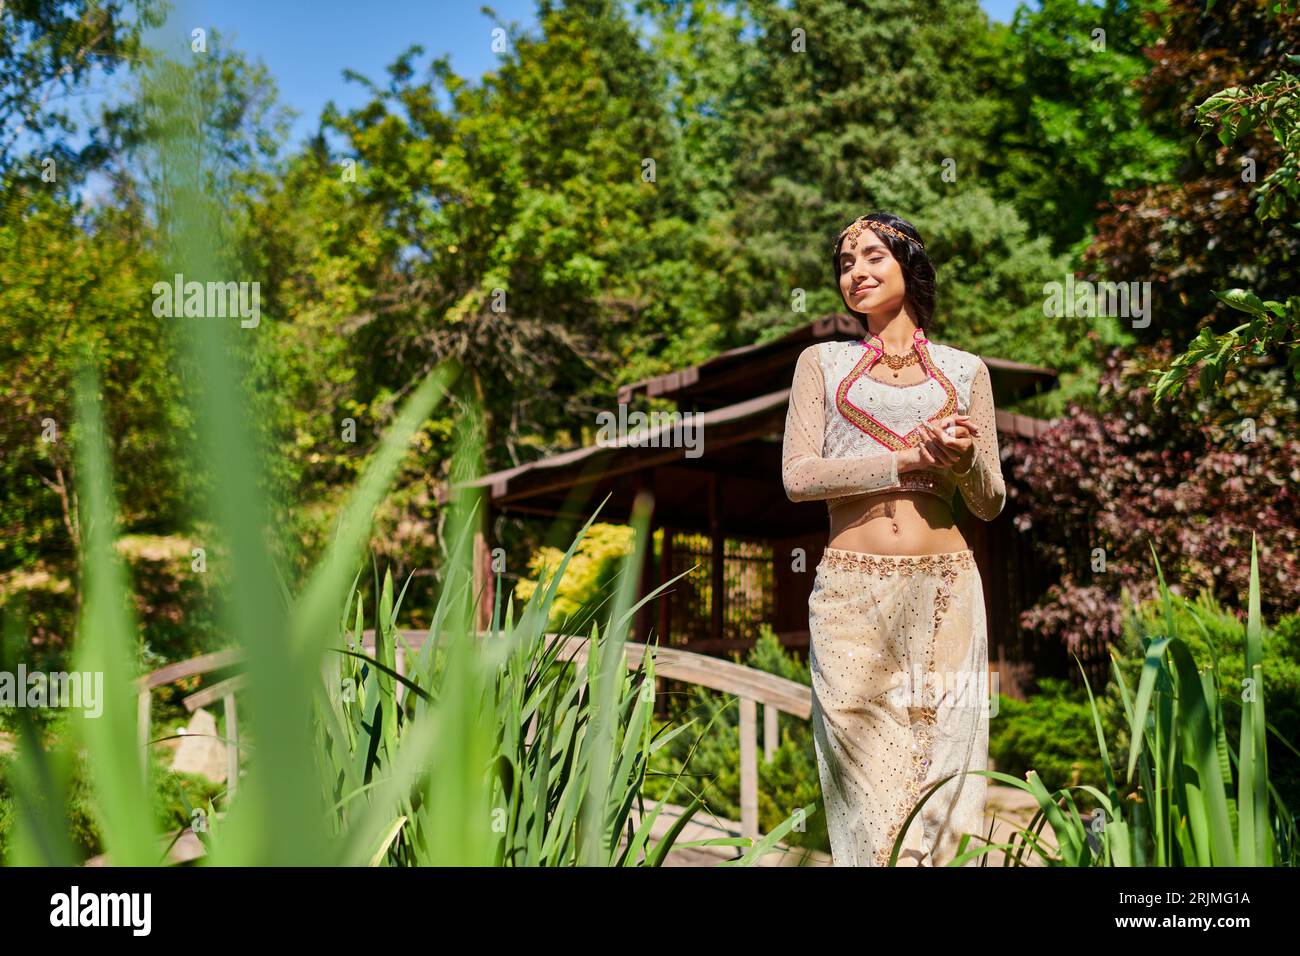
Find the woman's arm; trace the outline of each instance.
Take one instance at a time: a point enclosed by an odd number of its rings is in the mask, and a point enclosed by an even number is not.
[[[822,457],[826,413],[825,386],[816,345],[805,349],[799,356],[791,388],[783,443],[782,470],[783,484],[788,497],[792,501],[822,500],[900,487],[898,475],[900,464],[899,453],[886,450],[864,456],[826,459]]]
[[[952,471],[957,485],[971,512],[983,520],[989,521],[997,517],[1004,507],[1006,496],[1005,485],[1001,469],[996,427],[995,410],[988,367],[980,360],[972,386],[970,406],[968,413],[977,431],[974,441],[974,456],[967,470],[960,473]]]

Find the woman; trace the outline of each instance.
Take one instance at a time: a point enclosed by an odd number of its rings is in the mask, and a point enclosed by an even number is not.
[[[934,270],[915,227],[895,215],[872,212],[842,230],[832,252],[833,271],[847,307],[862,319],[870,335],[859,341],[818,343],[800,353],[792,385],[783,448],[783,483],[791,501],[827,500],[830,521],[830,541],[816,570],[809,608],[814,737],[834,865],[888,866],[898,833],[904,832],[898,861],[918,865],[944,865],[953,859],[963,833],[982,833],[987,778],[963,772],[987,767],[988,694],[986,621],[980,574],[949,507],[958,488],[971,511],[986,522],[999,515],[1005,500],[988,369],[976,355],[929,341],[924,332],[934,309]],[[932,784],[954,774],[931,798],[903,832],[903,822]]]

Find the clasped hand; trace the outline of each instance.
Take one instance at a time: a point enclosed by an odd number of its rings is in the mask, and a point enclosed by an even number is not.
[[[968,415],[954,414],[933,423],[927,421],[920,424],[927,438],[922,444],[910,450],[914,453],[913,468],[950,468],[957,473],[963,473],[971,467],[975,453],[974,438],[980,434]]]

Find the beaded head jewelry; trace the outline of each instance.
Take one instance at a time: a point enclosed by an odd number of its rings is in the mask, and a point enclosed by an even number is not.
[[[920,241],[885,223],[871,219],[867,216],[860,216],[842,230],[835,243],[833,254],[837,253],[845,236],[849,238],[850,243],[856,242],[858,237],[865,228],[877,233],[884,233],[910,243],[923,250],[925,245]]]

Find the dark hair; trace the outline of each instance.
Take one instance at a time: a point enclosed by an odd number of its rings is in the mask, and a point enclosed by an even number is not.
[[[905,302],[917,325],[931,331],[930,323],[933,316],[935,304],[935,269],[923,245],[919,233],[913,225],[900,217],[887,212],[875,211],[856,221],[878,222],[891,227],[910,237],[915,241],[904,240],[883,230],[877,234],[900,265],[905,283]],[[840,233],[834,244],[831,256],[833,280],[837,289],[841,286],[839,259],[844,238],[854,223],[850,223]],[[866,328],[866,315],[851,308],[841,289],[841,295],[849,312],[860,318]]]

